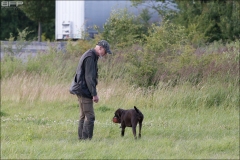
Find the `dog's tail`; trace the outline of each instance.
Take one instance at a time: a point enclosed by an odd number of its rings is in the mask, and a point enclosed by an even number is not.
[[[134,107],[135,110],[139,116],[139,119],[143,119],[144,117],[140,110],[135,106]]]
[[[137,113],[141,113],[139,109],[135,106],[134,107],[134,108]]]

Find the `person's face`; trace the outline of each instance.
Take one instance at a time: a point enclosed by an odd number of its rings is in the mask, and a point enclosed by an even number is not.
[[[99,51],[100,57],[106,56],[105,55],[107,54],[105,48],[104,49],[101,45],[100,47],[100,53]]]

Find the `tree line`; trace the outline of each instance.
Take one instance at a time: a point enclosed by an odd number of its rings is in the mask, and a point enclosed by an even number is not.
[[[193,0],[189,1],[175,0],[151,0],[147,1],[143,0],[131,0],[133,5],[136,7],[143,3],[147,4],[148,8],[153,8],[159,15],[162,18],[169,21],[174,24],[180,25],[186,27],[189,34],[193,34],[192,41],[198,43],[199,39],[204,39],[204,43],[210,43],[214,41],[233,41],[240,38],[240,19],[239,21],[240,13],[240,1],[234,0]],[[22,0],[24,5],[21,6],[14,9],[10,8],[1,8],[1,40],[6,40],[12,32],[13,37],[17,37],[18,30],[24,30],[27,26],[32,33],[28,35],[27,39],[38,39],[38,41],[42,41],[42,37],[45,39],[54,40],[55,32],[55,0],[41,0],[37,1],[27,0]],[[149,14],[147,10],[143,10],[142,15],[146,27],[149,26],[148,21],[151,15]],[[177,9],[170,9],[172,3],[177,5]],[[151,2],[164,2],[160,5]],[[147,29],[145,29],[145,33],[147,34]]]
[[[23,5],[16,7],[2,7],[1,12],[1,40],[5,40],[9,38],[9,34],[12,33],[13,37],[17,37],[18,35],[18,30],[22,31],[23,30],[28,27],[28,30],[33,31],[32,33],[28,35],[27,39],[37,39],[38,41],[42,41],[42,37],[46,38],[44,39],[54,40],[55,30],[55,0],[40,0],[36,1],[30,0],[21,0],[23,3]]]

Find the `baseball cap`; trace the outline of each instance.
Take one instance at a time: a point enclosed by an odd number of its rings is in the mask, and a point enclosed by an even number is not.
[[[97,45],[101,46],[105,49],[108,54],[112,54],[111,50],[110,49],[109,43],[105,40],[102,40],[98,42]]]

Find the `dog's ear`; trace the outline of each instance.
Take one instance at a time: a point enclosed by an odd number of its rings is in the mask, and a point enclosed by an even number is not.
[[[139,112],[139,111],[135,105],[134,108],[135,109],[138,114]]]
[[[116,116],[120,118],[121,116],[121,114],[122,112],[120,108],[116,111]]]

